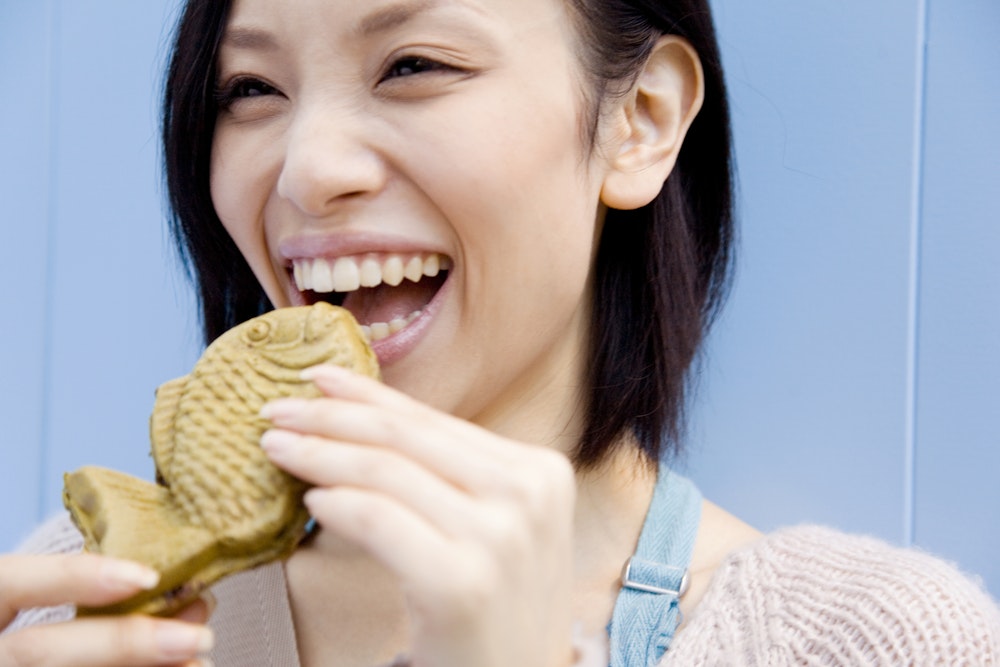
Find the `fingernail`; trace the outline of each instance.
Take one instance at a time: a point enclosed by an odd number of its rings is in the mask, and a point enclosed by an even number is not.
[[[266,419],[274,420],[289,416],[300,410],[306,402],[301,399],[291,398],[282,398],[273,400],[263,405],[259,412],[260,416]]]
[[[304,369],[300,374],[300,378],[304,380],[312,380],[324,373],[324,370],[328,367],[325,365],[317,365]]]
[[[217,607],[218,602],[216,596],[210,591],[206,591],[200,595],[206,606],[207,612],[207,616],[210,618]]]
[[[159,583],[160,575],[156,570],[132,561],[113,559],[106,559],[101,566],[101,577],[107,584],[116,589],[126,589],[131,590],[137,588],[144,590],[151,590]]]
[[[300,441],[301,436],[290,431],[279,429],[270,429],[263,434],[260,441],[261,447],[269,454],[277,456],[285,452]]]
[[[201,659],[192,660],[184,663],[182,667],[214,667],[214,662],[207,658],[199,658]]]
[[[156,628],[155,635],[156,644],[161,654],[168,659],[181,659],[210,651],[214,645],[214,634],[208,627],[195,625],[188,625],[177,623],[162,623]]]
[[[300,373],[300,377],[304,380],[314,380],[320,377],[335,379],[345,378],[351,376],[351,371],[343,367],[332,364],[323,364],[307,368]]]
[[[326,489],[318,487],[314,487],[307,491],[303,497],[303,503],[313,516],[316,514],[316,506],[324,503],[331,495],[334,491],[330,489]]]
[[[183,667],[214,667],[214,662],[210,659],[206,657],[188,661],[183,663]]]

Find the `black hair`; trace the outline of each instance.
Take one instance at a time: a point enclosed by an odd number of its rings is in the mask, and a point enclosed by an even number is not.
[[[724,75],[714,26],[707,0],[569,0],[576,15],[592,115],[587,135],[593,138],[602,99],[614,95],[637,76],[658,39],[667,33],[687,39],[698,55],[704,72],[704,104],[688,131],[675,166],[658,196],[648,205],[636,210],[608,210],[596,258],[592,317],[587,422],[574,461],[583,468],[601,462],[626,432],[632,435],[649,462],[680,453],[692,363],[725,297],[731,272],[734,229],[731,131]]]
[[[676,164],[659,195],[648,205],[632,211],[608,210],[604,223],[595,263],[590,348],[585,390],[586,420],[573,462],[581,469],[597,465],[630,436],[649,463],[679,453],[692,363],[723,298],[728,281],[733,233],[730,121],[719,49],[707,0],[567,0],[576,19],[591,123],[595,128],[602,100],[635,78],[661,34],[673,34],[685,38],[697,52],[704,70],[705,96],[702,109],[691,125]],[[210,342],[228,329],[271,308],[268,299],[215,212],[210,194],[210,158],[218,107],[215,96],[217,55],[231,4],[228,0],[188,0],[177,27],[163,98],[162,138],[172,237],[197,288],[205,343]]]
[[[218,112],[216,96],[217,55],[231,5],[229,0],[190,0],[185,6],[178,25],[165,85],[162,113],[162,145],[172,237],[184,264],[197,289],[204,340],[207,344],[232,327],[270,309],[271,305],[244,258],[217,216],[211,197],[210,174],[212,143]]]

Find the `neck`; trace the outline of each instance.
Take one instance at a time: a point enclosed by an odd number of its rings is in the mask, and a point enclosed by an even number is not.
[[[586,577],[588,573],[602,571],[609,561],[618,561],[619,568],[635,549],[656,484],[656,468],[647,464],[633,446],[622,446],[596,470],[577,473],[578,491],[575,519],[575,531],[578,575]]]
[[[575,519],[575,583],[574,617],[582,623],[582,630],[589,635],[601,634],[610,619],[618,592],[621,573],[624,563],[635,551],[656,483],[656,469],[642,460],[634,446],[623,446],[596,470],[577,473],[578,491]]]
[[[586,399],[583,361],[587,347],[586,323],[587,313],[582,308],[576,314],[565,335],[551,347],[541,352],[526,372],[511,382],[505,391],[475,414],[468,417],[470,421],[494,433],[513,440],[548,447],[570,456],[579,441],[584,426]]]

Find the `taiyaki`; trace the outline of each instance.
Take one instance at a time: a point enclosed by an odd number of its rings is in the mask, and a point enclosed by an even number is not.
[[[159,386],[150,423],[151,452],[156,464],[156,484],[113,470],[88,465],[64,477],[63,501],[84,537],[87,551],[139,561],[162,573],[158,587],[108,607],[78,609],[80,615],[140,612],[165,616],[183,607],[221,577],[290,555],[305,534],[309,517],[302,500],[306,485],[270,464],[258,442],[270,423],[258,415],[261,407],[270,400],[284,396],[313,397],[321,394],[313,383],[300,378],[301,370],[322,363],[336,364],[373,377],[379,377],[378,362],[351,313],[323,302],[314,305],[279,309],[250,320],[226,332],[206,349],[190,374]]]

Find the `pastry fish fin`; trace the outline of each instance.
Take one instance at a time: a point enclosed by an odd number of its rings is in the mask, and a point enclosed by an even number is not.
[[[183,391],[187,384],[188,376],[184,376],[167,382],[157,387],[154,409],[150,418],[150,433],[151,453],[156,466],[157,481],[162,484],[165,476],[164,471],[168,476],[174,450],[174,424]]]

